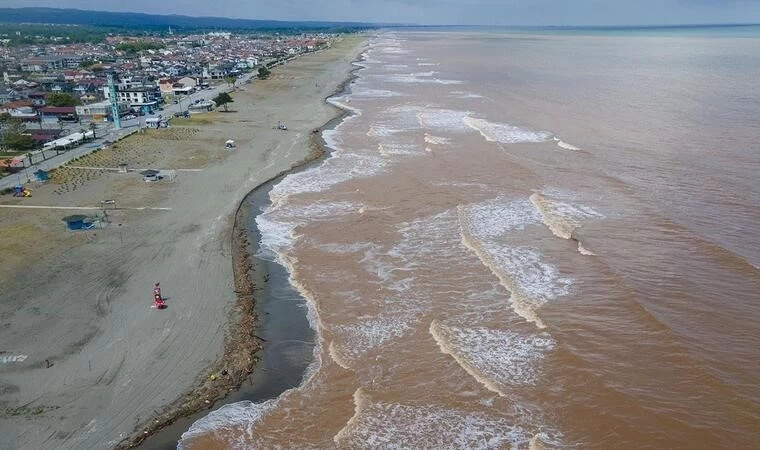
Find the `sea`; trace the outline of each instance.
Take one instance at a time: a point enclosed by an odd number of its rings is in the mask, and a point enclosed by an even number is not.
[[[321,163],[286,177],[269,191],[270,205],[255,220],[261,236],[259,255],[286,266],[292,284],[302,294],[316,339],[300,384],[267,401],[230,403],[194,423],[178,444],[183,449],[226,448],[756,448],[760,439],[760,75],[760,27],[518,32],[498,29],[389,30],[370,36],[349,91],[328,100],[351,113],[323,136],[331,152]]]

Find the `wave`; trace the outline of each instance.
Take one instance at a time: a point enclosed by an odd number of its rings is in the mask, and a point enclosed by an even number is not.
[[[392,340],[400,337],[412,330],[412,326],[417,320],[414,316],[397,315],[392,317],[380,316],[376,317],[362,318],[351,324],[335,326],[330,330],[334,336],[329,348],[331,357],[343,368],[348,369],[353,367],[371,351],[382,347]]]
[[[250,401],[243,401],[225,405],[194,422],[187,431],[182,434],[177,446],[177,450],[183,450],[187,444],[192,444],[192,440],[197,437],[226,430],[245,431],[246,442],[239,443],[242,448],[254,438],[251,431],[253,426],[261,421],[276,405],[276,400],[269,400],[262,403],[254,403]]]
[[[565,239],[574,240],[578,241],[578,250],[581,254],[588,255],[594,254],[584,247],[574,234],[575,230],[580,227],[584,220],[595,218],[603,218],[604,216],[593,209],[583,206],[575,206],[571,204],[548,198],[547,196],[538,193],[534,193],[529,198],[541,216],[543,222],[555,236]]]
[[[527,224],[535,223],[538,218],[532,207],[519,200],[502,205],[497,199],[473,205],[459,206],[458,212],[461,242],[477,255],[481,261],[500,281],[510,292],[510,303],[515,313],[540,328],[546,328],[537,313],[538,308],[551,300],[569,293],[572,280],[561,276],[555,267],[543,261],[540,254],[533,248],[506,245],[501,239],[506,231],[523,229]]]
[[[467,116],[468,112],[448,109],[428,108],[422,108],[417,112],[417,117],[420,127],[432,129],[445,132],[468,132],[469,130],[463,123],[463,119]]]
[[[369,98],[383,98],[400,97],[407,95],[395,91],[380,89],[363,89],[359,90],[357,89],[352,93],[352,97]]]
[[[581,149],[577,147],[563,141],[556,137],[554,137],[555,142],[556,141],[558,146],[564,149],[574,151],[580,151]]]
[[[261,242],[260,249],[261,255],[268,256],[281,253],[286,250],[291,248],[296,239],[295,230],[298,226],[323,219],[331,219],[337,216],[357,213],[363,205],[350,202],[316,202],[303,205],[290,205],[286,208],[269,208],[263,213],[256,216],[256,223],[261,235]]]
[[[395,403],[375,402],[360,388],[354,394],[355,412],[344,428],[337,433],[333,439],[338,448],[392,448],[485,449],[510,447],[516,449],[529,443],[530,437],[522,427],[511,423],[507,418],[495,413],[489,414],[483,411],[471,411],[434,405],[419,405]]]
[[[496,142],[505,144],[522,143],[534,143],[545,142],[552,137],[550,133],[538,131],[531,131],[507,124],[490,122],[484,119],[475,118],[470,116],[465,116],[462,120],[467,126],[480,133],[488,142]]]
[[[453,91],[449,93],[451,94],[450,95],[456,98],[463,99],[481,99],[486,98],[483,96],[475,93],[464,91]]]
[[[434,136],[427,133],[425,133],[424,137],[424,141],[427,143],[435,145],[444,145],[449,144],[452,142],[449,138]]]
[[[450,355],[464,370],[485,387],[503,397],[507,396],[506,387],[517,385],[534,385],[538,374],[537,364],[544,356],[544,352],[554,349],[554,341],[545,333],[538,335],[522,335],[516,332],[483,328],[463,328],[444,325],[437,321],[432,321],[429,331],[443,353]]]
[[[431,78],[428,76],[420,76],[417,74],[411,73],[413,74],[392,74],[385,79],[385,82],[411,84],[430,84],[453,85],[463,84],[463,81],[450,79]]]

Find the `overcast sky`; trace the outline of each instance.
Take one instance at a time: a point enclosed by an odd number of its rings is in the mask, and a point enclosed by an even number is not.
[[[617,25],[650,24],[737,23],[760,23],[760,0],[266,0],[97,0],[1,0],[0,5],[9,7],[38,6],[136,12],[259,19],[393,22],[429,24],[540,25]]]

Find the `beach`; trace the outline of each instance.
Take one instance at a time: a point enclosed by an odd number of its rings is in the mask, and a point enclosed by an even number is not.
[[[347,35],[326,51],[305,56],[274,69],[271,78],[238,87],[229,113],[217,112],[174,123],[171,129],[143,132],[71,164],[86,168],[57,170],[48,184],[33,187],[33,197],[22,200],[25,206],[52,206],[65,209],[0,209],[0,228],[7,237],[0,250],[4,262],[0,278],[6,287],[0,294],[1,385],[0,448],[109,448],[139,441],[133,433],[150,434],[177,415],[166,406],[188,410],[211,406],[220,393],[248,378],[241,373],[253,369],[255,338],[244,351],[230,355],[231,330],[247,315],[246,331],[252,326],[250,286],[243,281],[251,271],[244,259],[232,260],[234,245],[246,245],[233,235],[233,222],[240,203],[254,187],[319,153],[313,146],[313,132],[341,112],[324,101],[348,76],[363,38]],[[79,232],[66,231],[63,216],[82,213],[98,215],[104,227]],[[145,183],[136,171],[125,174],[104,170],[122,162],[135,169],[152,168],[166,170],[167,178],[157,183]],[[168,308],[158,311],[150,308],[153,281],[160,281]],[[105,214],[99,208],[102,200],[115,200]],[[0,204],[20,204],[18,199],[1,197]],[[286,122],[288,131],[273,129],[280,120]],[[237,143],[232,151],[223,148],[229,138]],[[89,207],[93,210],[69,210],[65,207]],[[229,358],[220,366],[221,356]]]

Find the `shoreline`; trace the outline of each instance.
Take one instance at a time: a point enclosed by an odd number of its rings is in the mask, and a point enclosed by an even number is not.
[[[331,153],[322,136],[322,132],[334,128],[353,112],[328,101],[332,98],[350,93],[350,85],[359,76],[355,73],[364,67],[355,65],[363,60],[362,54],[366,49],[366,39],[350,64],[354,66],[334,91],[320,101],[337,109],[337,115],[312,131],[309,141],[309,153],[305,158],[254,187],[239,203],[233,215],[230,239],[234,281],[235,305],[230,312],[222,355],[210,368],[200,373],[227,374],[213,379],[207,378],[166,407],[165,411],[147,421],[145,425],[138,428],[128,437],[117,444],[116,449],[145,448],[174,448],[181,437],[175,429],[186,431],[192,423],[225,404],[248,399],[235,397],[245,396],[244,384],[247,379],[253,387],[252,375],[262,364],[265,339],[260,337],[261,317],[257,313],[271,297],[267,295],[257,298],[255,291],[260,289],[254,279],[267,281],[271,274],[269,270],[255,270],[265,265],[255,256],[259,242],[251,242],[248,232],[259,233],[255,225],[246,227],[248,220],[254,223],[258,214],[251,216],[250,208],[257,207],[261,211],[271,204],[267,194],[274,185],[288,175],[305,170],[325,160]],[[267,196],[263,203],[249,204],[250,200],[258,194]],[[271,262],[281,267],[288,274],[287,269],[277,262]],[[287,389],[281,389],[274,397],[281,395]],[[302,380],[306,367],[297,377]],[[284,282],[294,289],[286,276]],[[176,437],[173,441],[166,434]],[[306,320],[307,327],[313,331]]]

